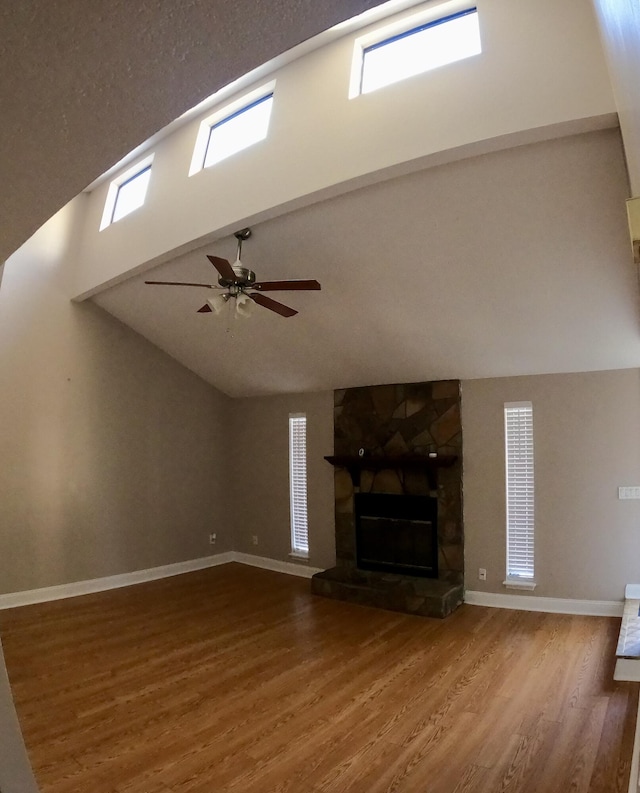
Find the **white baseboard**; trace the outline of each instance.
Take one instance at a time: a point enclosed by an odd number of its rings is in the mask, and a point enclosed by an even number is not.
[[[253,566],[269,570],[288,574],[310,579],[315,574],[322,571],[322,568],[311,567],[306,563],[301,563],[287,562],[253,555],[240,552],[232,552],[233,560],[246,565]]]
[[[128,573],[48,587],[0,595],[0,609],[5,609],[62,599],[124,587],[203,569],[233,561],[231,551],[213,556],[205,557]]]
[[[307,565],[281,561],[231,551],[215,555],[128,573],[77,582],[0,595],[0,610],[46,602],[125,587],[195,571],[232,562],[237,562],[278,572],[309,578],[321,569],[311,567]]]
[[[89,594],[124,587],[234,562],[308,579],[321,570],[304,563],[287,562],[235,551],[215,555],[133,572],[67,584],[0,595],[0,610]],[[541,612],[618,617],[622,615],[623,603],[615,601],[578,600],[483,592],[467,590],[465,594],[465,602],[474,605]]]
[[[536,596],[493,593],[467,590],[464,597],[465,604],[530,611],[579,615],[621,617],[623,610],[623,601],[610,601],[588,600],[541,597]]]

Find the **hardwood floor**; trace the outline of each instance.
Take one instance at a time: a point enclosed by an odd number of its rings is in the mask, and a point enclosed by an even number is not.
[[[234,564],[229,565],[121,590],[0,612],[0,628],[18,710],[37,778],[44,793],[298,793],[499,793],[612,793],[627,790],[638,686],[611,680],[619,620],[506,611],[464,605],[445,621],[408,616],[312,597],[308,581]]]

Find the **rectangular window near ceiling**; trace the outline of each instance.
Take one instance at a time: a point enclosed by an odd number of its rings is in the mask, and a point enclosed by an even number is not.
[[[306,443],[306,416],[302,414],[294,414],[289,417],[289,434],[290,499],[291,539],[291,555],[307,558],[309,553],[307,507],[307,466]]]
[[[204,160],[204,168],[209,167],[246,148],[266,138],[268,130],[273,101],[273,94],[271,93],[238,110],[210,127]]]
[[[507,546],[506,580],[504,585],[531,589],[535,587],[534,574],[534,455],[532,403],[528,402],[505,403],[504,409],[505,437],[506,499]]]
[[[101,230],[125,217],[144,204],[150,180],[153,158],[153,154],[128,170],[110,184],[100,227]]]
[[[149,165],[141,171],[133,176],[125,182],[119,185],[112,217],[112,222],[116,222],[123,217],[129,214],[144,204],[151,173],[151,166]]]
[[[470,8],[455,14],[431,20],[389,36],[362,49],[359,93],[365,94],[407,78],[481,53],[481,44],[477,8]]]

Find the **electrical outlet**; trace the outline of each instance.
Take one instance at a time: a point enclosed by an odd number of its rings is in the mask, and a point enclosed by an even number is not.
[[[487,575],[487,570],[484,568],[479,568],[478,575],[479,580],[484,581],[486,581]]]
[[[631,499],[640,499],[640,487],[636,486],[624,486],[618,488],[618,498],[622,500]]]
[[[255,546],[259,545],[258,544],[258,536],[256,535],[252,535],[252,544]]]
[[[210,533],[209,538],[209,543],[213,546],[216,542],[217,537],[216,533]]]

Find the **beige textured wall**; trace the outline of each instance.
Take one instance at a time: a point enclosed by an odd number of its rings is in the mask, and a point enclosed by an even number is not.
[[[618,501],[617,488],[621,485],[640,485],[640,372],[636,369],[580,374],[566,374],[464,381],[462,388],[462,413],[464,448],[464,504],[466,589],[513,594],[502,586],[505,575],[505,523],[503,402],[530,400],[533,404],[534,428],[536,509],[536,577],[538,585],[533,595],[567,598],[621,600],[626,582],[640,582],[640,501]],[[477,580],[478,567],[487,568],[487,583]]]
[[[626,582],[640,581],[640,501],[619,501],[616,494],[619,485],[640,485],[640,370],[628,370],[472,380],[462,383],[463,456],[466,589],[511,594],[502,585],[505,575],[503,402],[529,400],[533,401],[536,463],[536,562],[538,586],[533,596],[603,600],[621,600]],[[332,392],[235,400],[231,402],[233,441],[229,461],[235,485],[234,528],[237,550],[287,561],[289,548],[287,419],[290,412],[307,412],[308,420],[309,510],[312,566],[325,568],[334,565],[333,481],[330,468],[322,456],[332,453]],[[479,566],[489,571],[486,584],[476,579]],[[251,534],[259,535],[259,546],[251,546]]]
[[[66,297],[65,244],[83,207],[82,198],[63,210],[5,265],[0,296],[0,455],[0,594],[152,567],[232,549],[287,561],[289,552],[288,415],[300,411],[308,415],[310,565],[324,568],[334,565],[333,471],[322,458],[333,452],[333,392],[229,400],[93,305],[72,305]],[[467,588],[501,592],[504,573],[504,492],[502,403],[530,399],[534,405],[536,451],[538,595],[595,599],[619,599],[626,581],[640,580],[636,549],[640,535],[640,502],[617,500],[617,486],[640,484],[640,376],[637,370],[463,381],[464,488]],[[486,586],[475,578],[480,565],[489,571]],[[219,535],[215,549],[207,544],[211,530]]]
[[[291,413],[305,413],[307,417],[308,498],[310,566],[325,568],[335,565],[333,469],[322,457],[333,454],[333,391],[233,400],[232,441],[229,457],[234,484],[235,499],[233,505],[236,550],[289,562],[290,547],[288,419]],[[260,539],[257,546],[252,545],[251,538],[255,534]]]
[[[0,414],[3,423],[0,450],[0,594],[133,571],[211,554],[207,536],[212,530],[219,534],[215,552],[232,548],[224,486],[228,399],[97,307],[70,303],[65,292],[65,238],[82,212],[82,200],[77,200],[58,214],[6,263],[0,293]]]

